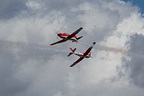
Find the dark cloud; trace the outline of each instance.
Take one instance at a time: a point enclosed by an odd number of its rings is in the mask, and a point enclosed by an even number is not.
[[[23,82],[19,81],[17,78],[16,79],[14,75],[17,71],[17,70],[19,67],[20,62],[15,60],[17,59],[16,58],[14,54],[13,56],[13,54],[9,49],[1,48],[0,51],[0,63],[1,61],[0,68],[0,86],[1,84],[0,90],[0,94],[4,96],[15,96],[15,94],[20,92],[26,90],[27,86],[30,86],[27,84],[30,84],[26,81],[27,82]]]
[[[22,10],[26,9],[26,8],[25,4],[26,0],[0,0],[0,19],[8,19],[14,17],[16,15]]]
[[[143,76],[144,70],[144,58],[143,60],[144,54],[144,46],[143,44],[144,40],[144,36],[142,35],[141,35],[136,34],[132,36],[128,44],[129,44],[130,49],[129,52],[130,60],[125,60],[126,62],[124,63],[124,67],[130,78],[130,82],[139,87],[144,88],[144,80],[143,82],[144,78],[144,74]]]

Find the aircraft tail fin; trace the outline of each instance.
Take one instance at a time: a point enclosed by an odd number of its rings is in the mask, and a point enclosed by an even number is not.
[[[72,55],[72,53],[73,55],[76,50],[76,48],[72,49],[73,48],[70,48],[71,52],[67,55],[68,57]]]
[[[81,37],[75,38],[78,40],[82,38],[84,36],[79,36]]]

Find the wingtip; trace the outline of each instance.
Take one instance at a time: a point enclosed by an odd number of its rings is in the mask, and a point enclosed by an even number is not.
[[[93,44],[96,44],[96,42],[93,42]]]
[[[72,67],[76,64],[72,64],[72,65],[69,66]]]
[[[52,46],[56,44],[50,44]]]

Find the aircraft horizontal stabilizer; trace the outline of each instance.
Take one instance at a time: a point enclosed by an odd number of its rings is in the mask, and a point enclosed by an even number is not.
[[[75,38],[78,40],[82,38],[84,36],[79,36],[81,37]]]
[[[70,48],[71,52],[67,55],[68,57],[72,55],[76,50],[76,48],[72,49],[73,48]]]

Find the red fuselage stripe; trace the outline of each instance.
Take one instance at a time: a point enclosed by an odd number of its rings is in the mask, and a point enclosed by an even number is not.
[[[64,37],[68,38],[66,37],[71,36],[69,34],[65,33],[59,33],[58,36],[62,38]],[[74,37],[73,35],[73,38],[77,38],[76,34]]]

